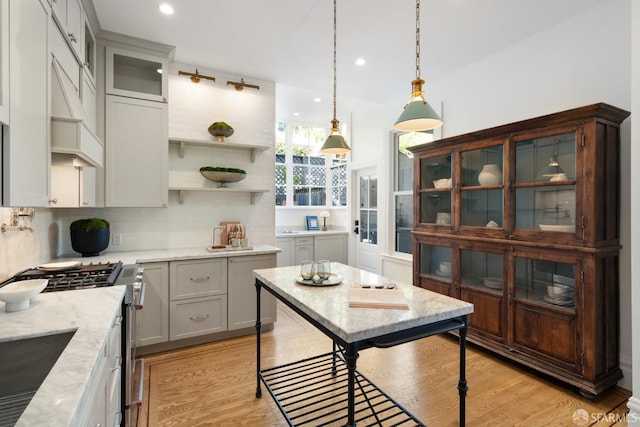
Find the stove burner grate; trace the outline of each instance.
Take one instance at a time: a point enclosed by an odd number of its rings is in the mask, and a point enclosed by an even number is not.
[[[17,274],[13,277],[2,283],[0,287],[7,284],[21,280],[36,279],[48,279],[49,282],[47,286],[42,292],[52,292],[113,286],[122,268],[122,262],[116,263],[102,263],[81,265],[68,270],[52,272],[35,269],[29,269]]]

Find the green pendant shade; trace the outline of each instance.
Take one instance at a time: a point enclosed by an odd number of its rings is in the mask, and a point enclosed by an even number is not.
[[[321,148],[319,153],[326,154],[342,154],[350,152],[350,148],[339,131],[339,121],[335,117],[332,121],[332,127],[331,132]]]
[[[399,118],[394,125],[395,129],[403,131],[422,131],[434,129],[440,127],[443,123],[439,116],[426,100],[422,88],[424,81],[420,79],[417,79],[412,82],[413,91],[410,101],[405,105],[404,109]]]

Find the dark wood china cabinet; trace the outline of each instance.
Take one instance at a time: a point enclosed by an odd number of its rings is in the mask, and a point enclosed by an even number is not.
[[[475,311],[470,317],[469,340],[486,348],[577,387],[584,395],[595,395],[615,384],[621,376],[619,365],[619,323],[618,306],[620,125],[630,112],[601,103],[436,141],[413,147],[415,188],[413,242],[414,285],[474,303]]]

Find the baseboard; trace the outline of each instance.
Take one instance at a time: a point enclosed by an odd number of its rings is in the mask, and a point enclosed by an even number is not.
[[[640,398],[633,396],[628,399],[627,405],[630,411],[626,415],[626,420],[629,427],[640,427]]]

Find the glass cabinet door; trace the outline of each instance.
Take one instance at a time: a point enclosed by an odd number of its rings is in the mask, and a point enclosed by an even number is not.
[[[460,257],[461,285],[471,287],[502,293],[503,285],[503,255],[497,254],[468,250],[461,250]]]
[[[576,131],[561,134],[529,139],[522,141],[516,142],[515,225],[516,229],[538,230],[543,231],[576,233]]]
[[[461,189],[461,205],[460,210],[461,226],[469,226],[493,228],[503,228],[503,146],[499,145],[475,150],[466,151],[462,152]]]
[[[448,226],[451,224],[451,194],[453,186],[452,177],[452,173],[451,154],[446,155],[424,158],[420,160],[420,214],[419,223],[437,224]]]
[[[575,265],[556,261],[534,259],[523,257],[515,257],[515,294],[518,299],[542,302],[551,306],[574,310],[575,306]]]
[[[452,259],[452,249],[448,247],[420,243],[419,253],[420,261],[420,274],[423,275],[435,277],[441,280],[447,281],[451,281],[452,267],[451,261]]]
[[[106,92],[110,94],[157,101],[166,102],[167,98],[167,89],[168,61],[159,57],[112,47],[106,47],[107,57]]]

